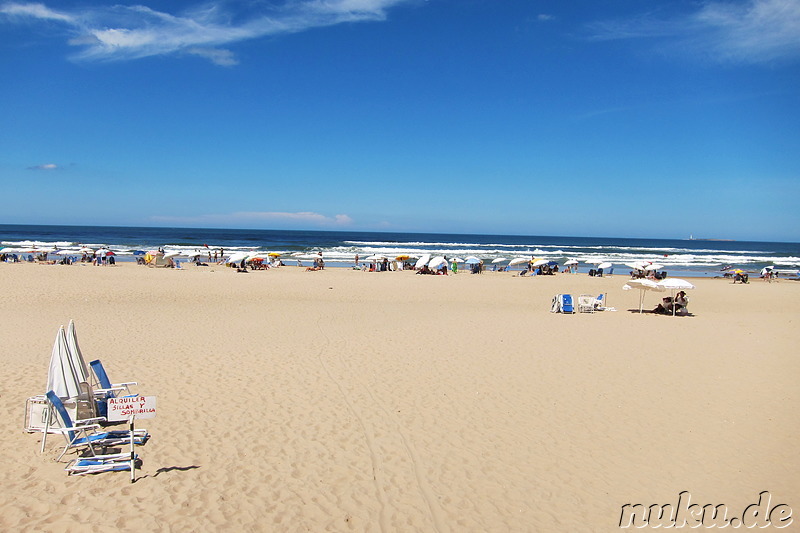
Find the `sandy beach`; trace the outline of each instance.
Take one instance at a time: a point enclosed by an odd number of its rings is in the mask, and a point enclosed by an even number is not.
[[[128,531],[475,531],[617,531],[623,504],[675,504],[681,491],[690,491],[693,503],[726,505],[735,517],[763,491],[800,513],[800,470],[797,457],[800,296],[800,283],[786,280],[733,285],[729,279],[693,279],[688,318],[638,314],[638,291],[622,291],[627,275],[596,278],[581,274],[523,278],[504,273],[417,276],[410,272],[365,273],[341,268],[308,273],[295,266],[240,274],[225,267],[156,269],[128,263],[109,267],[0,264],[3,298],[2,461],[0,472],[0,531],[87,531],[110,527]],[[46,453],[39,454],[40,435],[22,432],[25,398],[45,392],[47,368],[57,328],[74,318],[85,359],[101,359],[114,381],[137,380],[137,392],[158,397],[158,417],[141,423],[154,437],[140,452],[143,462],[136,484],[124,472],[70,478],[55,461],[62,441],[50,436]],[[550,300],[556,293],[606,293],[614,311],[570,315],[550,314]],[[646,294],[645,309],[653,309],[662,295]]]

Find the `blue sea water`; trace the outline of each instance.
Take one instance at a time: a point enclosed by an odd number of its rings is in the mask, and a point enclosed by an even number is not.
[[[560,264],[569,259],[577,259],[580,263],[580,271],[585,271],[602,261],[612,262],[616,273],[626,272],[631,269],[624,265],[638,261],[647,261],[663,265],[663,270],[689,276],[714,276],[729,268],[740,268],[756,272],[765,266],[774,265],[779,269],[796,270],[800,267],[800,243],[726,241],[539,236],[370,232],[128,227],[84,226],[0,225],[0,243],[4,248],[77,250],[83,246],[91,248],[106,247],[115,252],[119,260],[132,260],[134,251],[161,248],[186,254],[196,250],[213,251],[223,249],[226,255],[241,251],[278,252],[286,264],[308,260],[310,255],[321,252],[329,266],[352,266],[356,253],[362,258],[376,254],[392,258],[401,254],[416,256],[427,254],[455,257],[476,256],[488,263],[497,258],[535,257],[556,261]]]

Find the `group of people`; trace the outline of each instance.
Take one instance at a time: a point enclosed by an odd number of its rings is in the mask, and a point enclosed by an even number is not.
[[[661,302],[653,311],[653,313],[662,314],[684,316],[688,315],[688,298],[686,295],[685,291],[680,291],[673,297],[664,297]]]

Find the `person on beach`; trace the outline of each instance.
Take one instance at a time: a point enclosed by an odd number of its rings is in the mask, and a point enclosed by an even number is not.
[[[359,255],[357,252],[355,255],[355,266],[358,267],[359,265]]]

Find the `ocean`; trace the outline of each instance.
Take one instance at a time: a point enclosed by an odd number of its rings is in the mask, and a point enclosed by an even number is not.
[[[0,243],[4,249],[25,251],[38,250],[61,250],[60,254],[80,256],[79,249],[105,247],[115,252],[117,260],[134,261],[134,251],[147,251],[159,248],[187,255],[194,251],[213,252],[222,249],[226,255],[245,251],[278,252],[285,264],[309,264],[312,256],[321,251],[327,266],[352,267],[357,253],[362,259],[375,254],[393,258],[403,253],[412,256],[443,255],[449,258],[475,256],[491,266],[493,260],[536,257],[563,263],[571,258],[579,261],[579,272],[586,272],[600,262],[611,262],[616,274],[627,273],[631,268],[624,266],[640,260],[659,264],[672,275],[693,276],[717,276],[734,267],[757,273],[764,267],[774,265],[779,269],[796,271],[800,266],[800,243],[727,241],[538,236],[377,232],[223,229],[134,227],[26,225],[0,225]]]

